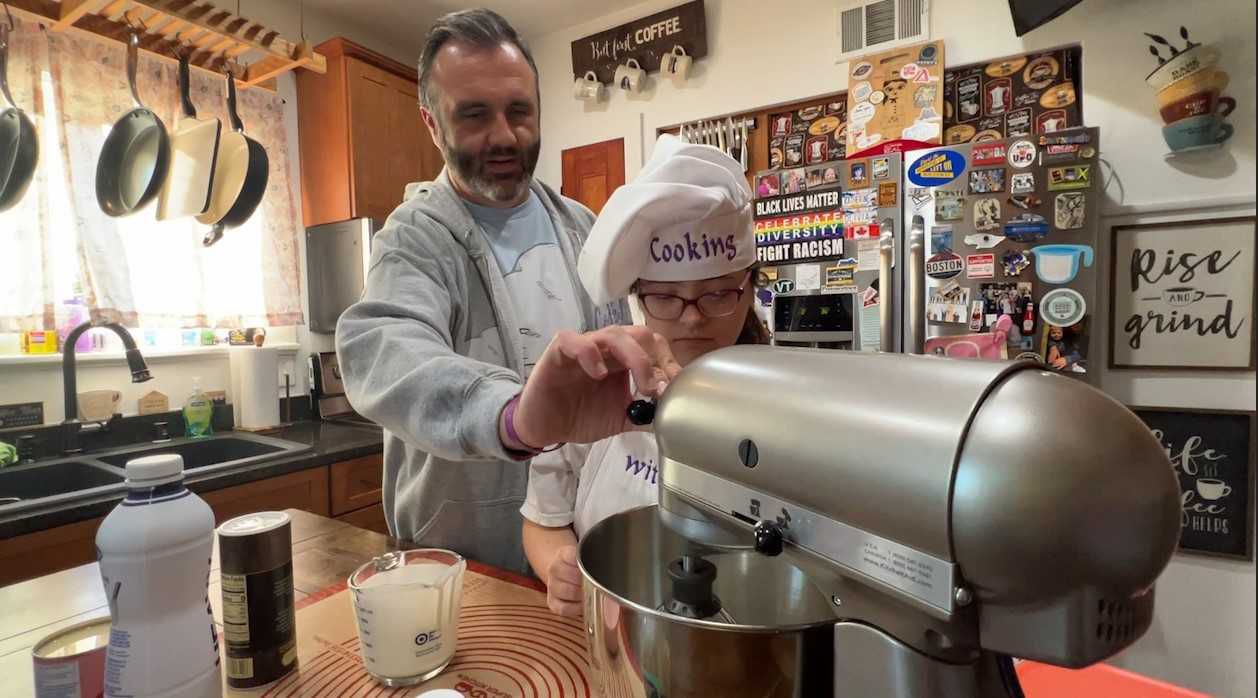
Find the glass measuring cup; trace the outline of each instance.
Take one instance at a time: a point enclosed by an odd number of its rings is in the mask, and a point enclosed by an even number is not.
[[[362,565],[349,577],[348,584],[353,602],[362,658],[367,672],[386,686],[409,686],[431,679],[444,670],[454,655],[457,642],[457,628],[466,562],[458,553],[439,549],[417,549],[386,553]]]

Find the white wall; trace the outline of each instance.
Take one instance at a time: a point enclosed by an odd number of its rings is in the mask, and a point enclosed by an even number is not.
[[[1172,218],[1192,207],[1194,216],[1252,212],[1255,190],[1255,3],[1251,0],[1090,0],[1023,38],[1014,37],[1006,0],[934,0],[931,38],[945,38],[947,64],[956,65],[1072,43],[1083,44],[1084,119],[1101,130],[1102,157],[1108,163],[1105,232],[1118,223]],[[572,29],[531,39],[542,79],[543,150],[538,175],[556,186],[561,182],[561,150],[622,136],[625,140],[627,177],[637,173],[658,127],[803,99],[846,89],[846,65],[835,65],[835,0],[764,3],[757,0],[706,0],[709,56],[695,65],[691,80],[681,89],[652,75],[648,89],[635,97],[616,90],[608,103],[588,106],[572,98],[571,41],[674,5],[678,0],[653,0]],[[1156,619],[1148,635],[1112,663],[1140,673],[1228,698],[1255,695],[1255,565],[1180,555],[1174,559],[1160,580]],[[1154,96],[1142,79],[1155,66],[1144,31],[1172,36],[1185,24],[1195,40],[1219,44],[1239,107],[1230,119],[1238,130],[1227,151],[1194,161],[1166,164]],[[1254,373],[1160,375],[1137,372],[1103,372],[1103,388],[1129,404],[1255,409]],[[1108,244],[1101,244],[1099,268],[1106,269]],[[1097,317],[1103,329],[1109,319]]]

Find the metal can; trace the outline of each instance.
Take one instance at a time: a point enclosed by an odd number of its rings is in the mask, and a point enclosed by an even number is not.
[[[109,616],[83,622],[61,630],[41,640],[33,649],[35,698],[100,698],[104,691],[104,674],[111,622]]]
[[[280,679],[296,668],[295,617],[290,517],[282,512],[260,512],[234,518],[220,525],[218,531],[225,653],[225,673],[231,688],[254,688]]]

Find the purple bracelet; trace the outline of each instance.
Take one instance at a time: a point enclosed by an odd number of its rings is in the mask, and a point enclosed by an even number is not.
[[[535,455],[546,453],[559,449],[566,444],[562,443],[546,448],[536,448],[527,444],[517,433],[514,426],[514,418],[516,409],[520,399],[520,394],[518,394],[508,401],[504,409],[504,424],[507,435],[514,443],[524,447],[523,453]]]

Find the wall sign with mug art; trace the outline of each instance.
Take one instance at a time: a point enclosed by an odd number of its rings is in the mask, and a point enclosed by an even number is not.
[[[1182,49],[1160,35],[1145,33],[1152,40],[1148,51],[1158,59],[1158,67],[1146,77],[1146,83],[1155,91],[1160,115],[1164,123],[1163,136],[1170,150],[1169,157],[1179,153],[1215,149],[1232,137],[1234,128],[1224,120],[1236,108],[1236,101],[1231,97],[1220,95],[1229,82],[1228,74],[1217,67],[1222,53],[1215,47],[1191,41],[1186,27],[1180,27],[1179,34],[1185,44]]]
[[[1253,556],[1255,429],[1254,412],[1165,408],[1132,407],[1133,411],[1148,425],[1167,453],[1180,484],[1182,509],[1180,551],[1252,560]]]
[[[706,22],[703,0],[695,0],[572,42],[571,46],[573,74],[577,76],[593,70],[600,82],[620,84],[620,80],[614,80],[618,69],[632,58],[644,72],[660,71],[672,78],[684,80],[691,67],[691,62],[707,56]]]
[[[1122,226],[1112,228],[1111,287],[1110,368],[1131,368],[1251,370],[1255,367],[1255,342],[1258,337],[1254,323],[1255,283],[1255,217],[1240,217]]]

